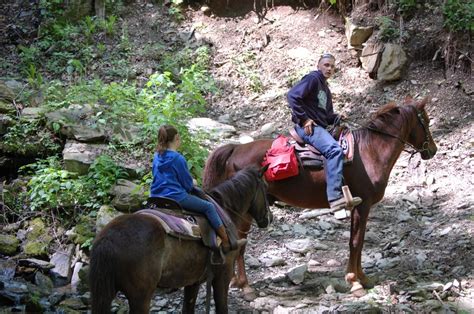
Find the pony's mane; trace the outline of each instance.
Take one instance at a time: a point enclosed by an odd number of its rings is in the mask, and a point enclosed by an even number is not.
[[[379,130],[389,127],[398,128],[402,125],[396,125],[396,122],[399,121],[402,123],[406,122],[410,113],[411,113],[414,106],[410,104],[399,106],[395,102],[390,102],[379,109],[372,117],[366,127]],[[400,115],[403,120],[399,120]]]
[[[257,187],[257,180],[260,180],[259,169],[255,166],[250,166],[239,171],[231,178],[221,183],[209,191],[210,195],[217,200],[221,207],[226,208],[233,208],[237,205],[242,204],[242,201],[247,200],[253,196]]]
[[[373,114],[369,122],[362,128],[354,131],[353,133],[357,141],[370,145],[373,133],[372,130],[380,130],[382,133],[393,134],[406,132],[406,127],[409,123],[411,116],[415,109],[414,104],[407,104],[400,106],[393,102],[390,102],[382,107]]]

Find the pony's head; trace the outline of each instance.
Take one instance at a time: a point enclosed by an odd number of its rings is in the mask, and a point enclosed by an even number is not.
[[[267,185],[263,178],[263,173],[257,166],[250,166],[238,171],[232,178],[225,181],[212,189],[209,193],[231,216],[242,217],[242,215],[248,212],[255,220],[260,228],[266,228],[271,222],[273,217],[269,208],[268,201],[266,196],[267,190]]]
[[[410,96],[405,99],[405,105],[411,106],[415,109],[416,113],[416,120],[409,134],[408,141],[420,154],[423,160],[430,159],[435,155],[437,151],[437,147],[433,139],[429,128],[429,124],[430,120],[425,109],[426,105],[430,102],[430,98],[426,97],[422,100],[418,102],[414,101]]]
[[[264,179],[263,176],[269,165],[267,165],[258,171],[258,175],[256,179],[257,185],[255,196],[252,202],[249,212],[255,220],[259,228],[265,228],[273,221],[273,217],[272,213],[269,208],[269,205],[267,197],[267,191],[268,185]]]

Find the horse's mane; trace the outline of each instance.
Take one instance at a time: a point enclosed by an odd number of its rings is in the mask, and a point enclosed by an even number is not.
[[[203,172],[203,180],[202,185],[203,189],[207,191],[225,180],[226,166],[226,162],[233,152],[236,146],[235,144],[227,144],[216,149],[208,158],[205,164]]]
[[[234,208],[239,205],[245,200],[252,198],[254,196],[258,180],[260,180],[259,168],[255,166],[250,166],[239,171],[231,178],[219,184],[208,192],[212,197],[218,201],[222,208]]]
[[[392,134],[399,133],[400,131],[405,132],[404,127],[410,119],[410,115],[413,111],[414,105],[409,105],[399,106],[394,102],[390,102],[382,107],[373,114],[369,122],[362,128],[355,131],[354,134],[359,141],[364,141],[368,144],[370,140],[369,134],[373,134],[373,130],[378,130],[383,133]]]

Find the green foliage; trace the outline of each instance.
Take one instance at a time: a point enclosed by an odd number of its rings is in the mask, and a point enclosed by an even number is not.
[[[184,20],[184,17],[183,12],[181,6],[184,2],[184,0],[171,0],[171,5],[170,5],[168,10],[168,14],[172,16],[175,20],[179,22]]]
[[[64,13],[64,0],[41,0],[40,5],[41,13],[43,17],[42,23],[38,33],[39,35],[38,40],[33,43],[28,47],[19,46],[22,67],[24,71],[28,71],[30,64],[34,64],[38,72],[44,69],[56,75],[68,74],[68,77],[74,79],[85,75],[93,60],[94,53],[98,34],[102,31],[108,36],[113,36],[115,32],[117,21],[117,17],[110,13],[105,20],[101,21],[92,16],[87,16],[80,21],[73,23],[65,18]],[[127,37],[122,39],[121,46],[122,50],[130,51],[130,45]],[[122,1],[108,0],[106,3],[108,7],[113,7]],[[103,45],[98,49],[101,55],[107,48]]]
[[[444,21],[444,25],[448,30],[456,32],[460,32],[464,31],[473,32],[474,30],[474,2],[470,0],[446,0],[443,7]]]
[[[86,191],[86,187],[83,181],[77,179],[77,175],[61,169],[58,159],[55,156],[28,166],[29,169],[35,173],[28,183],[28,193],[31,211],[40,210],[45,211],[50,209],[73,208],[78,205],[86,202],[87,195],[89,191]]]
[[[155,58],[159,59],[161,56],[160,69],[163,72],[170,72],[174,75],[173,79],[178,79],[180,74],[183,68],[188,68],[194,65],[196,69],[201,70],[205,70],[209,68],[210,60],[210,55],[209,48],[206,46],[200,47],[194,51],[188,47],[177,52],[165,52],[158,47],[155,47],[160,55]],[[162,52],[162,55],[159,53]]]
[[[247,52],[237,56],[232,60],[237,67],[237,72],[243,77],[247,80],[247,85],[252,91],[256,93],[260,93],[264,90],[264,86],[259,74],[258,65],[256,61],[256,56],[254,52]]]
[[[400,38],[401,34],[396,22],[393,20],[385,16],[381,16],[376,19],[377,22],[380,30],[379,33],[379,39],[384,42],[389,42],[394,41]]]
[[[90,189],[95,192],[93,197],[90,200],[94,202],[85,204],[86,207],[97,208],[109,201],[108,193],[110,189],[117,181],[119,179],[128,177],[127,172],[113,161],[112,158],[106,155],[99,156],[91,166],[85,179]]]
[[[8,128],[7,132],[3,137],[0,146],[2,151],[8,153],[14,153],[18,155],[29,156],[45,156],[60,152],[61,147],[56,138],[46,129],[43,121],[35,120],[31,121],[25,120],[21,120]]]
[[[40,51],[37,47],[33,46],[29,47],[24,47],[26,46],[19,45],[18,48],[20,51],[19,55],[21,62],[22,68],[25,69],[29,68],[31,64],[35,67],[39,65],[39,57],[41,52]]]
[[[85,68],[81,61],[76,59],[69,59],[67,63],[66,72],[70,75],[71,75],[75,72],[82,76],[83,75],[85,74]]]
[[[91,166],[87,174],[82,176],[63,170],[60,162],[55,156],[35,163],[22,168],[22,171],[32,174],[32,176],[28,183],[28,193],[31,210],[46,210],[51,209],[69,211],[72,209],[81,208],[98,209],[102,204],[107,204],[110,200],[108,193],[111,187],[115,184],[118,179],[127,177],[126,171],[116,165],[114,161],[108,156],[103,155],[97,158]]]
[[[30,86],[34,89],[35,89],[39,90],[43,84],[43,78],[41,74],[37,71],[36,66],[32,63],[30,63],[28,69],[24,71],[27,77],[27,80]]]
[[[410,14],[410,12],[417,8],[417,1],[415,0],[398,0],[398,11],[404,16],[406,16]]]
[[[110,36],[114,35],[116,26],[116,22],[117,18],[115,15],[111,15],[101,22],[101,26],[103,30],[104,30],[106,35]]]
[[[86,16],[82,22],[82,28],[87,41],[89,42],[87,43],[92,43],[93,36],[96,32],[97,28],[97,24],[96,20],[89,16]]]
[[[188,119],[204,112],[206,104],[205,96],[216,91],[214,83],[206,68],[209,64],[209,53],[207,47],[194,51],[186,50],[176,54],[182,57],[178,58],[180,71],[175,75],[168,71],[154,73],[141,91],[135,85],[125,81],[120,83],[114,82],[106,84],[99,80],[86,81],[82,79],[75,84],[66,86],[57,81],[53,81],[45,87],[44,92],[45,98],[44,105],[52,111],[73,104],[100,104],[93,119],[88,122],[110,127],[119,131],[124,128],[125,123],[141,124],[144,134],[131,144],[138,147],[125,147],[121,144],[113,143],[118,149],[126,149],[132,153],[145,147],[149,150],[153,150],[156,145],[156,137],[158,129],[164,123],[175,125],[180,131],[183,141],[182,152],[188,159],[193,174],[198,178],[201,174],[201,169],[208,152],[202,147],[200,141],[204,139],[198,135],[191,135],[185,126]]]

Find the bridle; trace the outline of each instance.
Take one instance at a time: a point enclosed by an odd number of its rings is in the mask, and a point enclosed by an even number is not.
[[[255,204],[260,191],[264,199],[265,205],[266,214],[264,218],[266,218],[268,222],[270,219],[271,212],[269,209],[269,205],[268,200],[266,196],[266,184],[264,180],[260,178],[259,179],[257,185],[256,192],[254,198],[251,203],[250,208],[255,208]],[[257,224],[259,223],[259,220],[258,222],[256,218]]]

